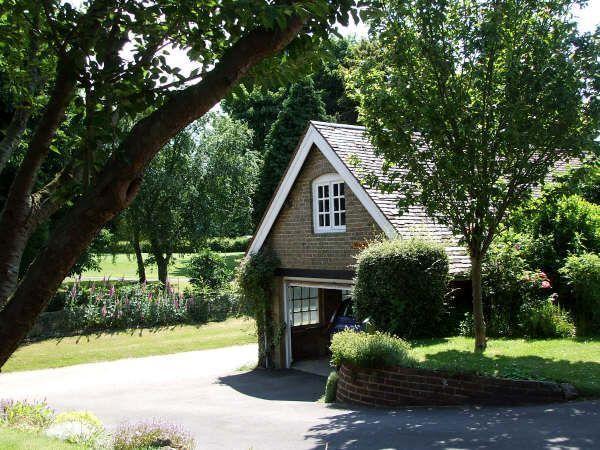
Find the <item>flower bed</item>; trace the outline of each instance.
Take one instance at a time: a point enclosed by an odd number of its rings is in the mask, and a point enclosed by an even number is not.
[[[578,393],[572,385],[545,381],[515,380],[481,376],[470,374],[454,373],[416,368],[394,367],[382,369],[364,368],[341,364],[337,389],[337,401],[380,407],[461,405],[470,404],[510,405],[559,402],[574,399]]]

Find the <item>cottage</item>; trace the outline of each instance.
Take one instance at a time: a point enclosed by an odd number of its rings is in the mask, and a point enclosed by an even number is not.
[[[274,194],[249,247],[249,254],[258,252],[262,247],[269,247],[282,261],[277,273],[273,298],[274,320],[286,324],[275,359],[276,366],[289,368],[293,361],[326,356],[329,341],[328,325],[333,314],[350,291],[353,281],[355,257],[369,241],[383,237],[420,237],[443,244],[448,255],[451,273],[470,304],[470,281],[465,277],[470,267],[469,256],[449,229],[429,218],[422,207],[414,206],[402,215],[399,211],[397,194],[383,193],[362,183],[365,173],[373,173],[382,177],[382,159],[376,155],[372,145],[366,136],[364,127],[349,125],[311,121],[295,152],[287,169]],[[554,169],[563,173],[568,165],[579,166],[579,161],[560,162]]]
[[[365,135],[364,127],[311,121],[260,223],[249,249],[249,253],[255,253],[265,246],[274,251],[282,262],[278,270],[273,300],[274,319],[286,323],[284,335],[275,361],[279,367],[290,367],[292,361],[323,356],[327,353],[328,339],[327,327],[331,317],[351,288],[355,256],[369,241],[384,236],[388,238],[419,236],[444,244],[450,259],[450,270],[456,276],[469,270],[469,260],[463,248],[458,245],[457,240],[447,228],[431,220],[420,207],[413,207],[405,214],[399,214],[396,195],[385,194],[361,184],[361,171],[381,173],[381,159],[375,155],[374,149]]]

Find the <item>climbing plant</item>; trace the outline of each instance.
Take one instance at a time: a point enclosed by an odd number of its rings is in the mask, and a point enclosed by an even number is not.
[[[272,360],[275,347],[280,336],[280,328],[277,321],[273,320],[272,302],[273,282],[275,271],[280,262],[276,254],[266,250],[247,256],[241,263],[237,273],[237,282],[240,292],[240,298],[243,311],[255,318],[256,324],[259,349],[259,366],[268,368],[272,366]]]

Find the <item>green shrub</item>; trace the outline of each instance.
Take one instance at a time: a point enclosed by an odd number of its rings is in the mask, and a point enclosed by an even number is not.
[[[569,255],[590,252],[596,253],[600,252],[600,205],[592,203],[577,195],[563,196],[557,198],[544,196],[531,202],[529,206],[517,214],[518,218],[517,225],[522,231],[530,234],[533,240],[527,260],[531,267],[540,267],[549,272],[550,276],[554,279],[559,269]]]
[[[135,424],[123,424],[119,426],[115,433],[113,441],[114,450],[135,450],[151,448],[160,448],[164,447],[175,448],[183,450],[191,450],[195,448],[195,441],[190,433],[177,426],[171,424],[158,422],[142,422]]]
[[[55,414],[53,410],[47,405],[45,401],[37,402],[22,401],[2,400],[0,403],[0,425],[4,425],[16,428],[25,429],[40,430],[48,426],[53,422]]]
[[[334,403],[336,400],[337,386],[339,377],[337,371],[332,371],[329,375],[326,382],[324,398],[324,403]]]
[[[411,354],[409,343],[399,338],[386,333],[378,332],[371,334],[364,332],[355,332],[350,330],[346,330],[333,335],[330,348],[332,355],[332,365],[338,367],[343,363],[365,368],[379,368],[395,366],[411,366],[415,364],[415,360]]]
[[[521,330],[524,336],[531,338],[547,338],[570,337],[574,336],[575,332],[575,327],[568,313],[561,309],[559,305],[554,303],[552,296],[544,300],[528,302],[521,307],[519,318]]]
[[[582,336],[596,334],[600,334],[600,255],[593,253],[585,253],[580,255],[573,255],[567,258],[565,265],[560,271],[570,289],[575,300],[574,308],[577,327],[577,333]]]
[[[449,282],[448,258],[442,246],[418,240],[392,240],[373,244],[362,251],[358,257],[355,284],[353,295],[357,316],[361,320],[370,318],[377,329],[407,338],[435,336],[440,333],[440,324]]]
[[[188,264],[188,269],[190,276],[190,282],[196,289],[212,291],[216,291],[222,289],[224,285],[232,279],[233,275],[233,271],[228,266],[225,260],[220,254],[208,249],[202,249],[198,254],[191,259]]]
[[[216,252],[228,253],[231,252],[245,252],[248,248],[251,236],[240,236],[238,237],[215,237],[207,239],[206,244],[210,249]]]

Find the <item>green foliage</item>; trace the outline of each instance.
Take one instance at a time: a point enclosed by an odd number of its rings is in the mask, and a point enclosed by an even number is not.
[[[325,387],[324,402],[327,403],[334,403],[336,400],[337,387],[339,378],[337,371],[333,370],[335,371],[331,371],[327,379]]]
[[[333,335],[330,348],[332,355],[332,365],[336,367],[346,364],[364,368],[382,368],[396,366],[414,366],[415,360],[411,353],[410,345],[405,341],[399,338],[386,333],[377,332],[373,334],[346,330]]]
[[[104,426],[101,421],[96,415],[89,411],[67,411],[69,412],[64,412],[57,415],[53,423],[76,422],[83,422],[88,424],[100,430],[104,430]]]
[[[575,335],[575,327],[568,313],[561,309],[559,305],[555,304],[553,296],[544,300],[528,302],[523,304],[520,310],[519,319],[521,330],[524,336],[531,338],[548,338],[571,337]]]
[[[259,350],[259,365],[269,365],[273,354],[278,331],[278,324],[274,323],[272,316],[272,299],[273,279],[280,262],[276,255],[267,250],[263,250],[258,253],[246,257],[239,266],[236,279],[240,292],[241,310],[254,318],[256,322]]]
[[[0,425],[5,425],[11,427],[22,429],[29,429],[40,430],[51,424],[54,419],[54,411],[49,407],[45,401],[40,402],[18,401],[2,400],[0,403]]]
[[[353,295],[357,316],[360,320],[370,318],[377,329],[404,337],[433,336],[439,334],[439,326],[449,282],[448,259],[443,247],[425,241],[413,240],[393,240],[372,244],[358,255],[355,284]]]
[[[142,422],[134,424],[123,424],[118,427],[114,435],[113,444],[115,450],[134,450],[169,447],[185,450],[192,450],[196,448],[196,442],[190,433],[180,427],[164,422],[152,421],[154,422]]]
[[[584,162],[581,166],[574,168],[570,168],[566,173],[560,174],[556,174],[554,182],[544,185],[542,190],[544,196],[549,202],[552,198],[556,200],[563,196],[578,195],[591,203],[600,204],[600,160],[591,160]]]
[[[109,439],[105,433],[105,429],[104,425],[96,415],[88,411],[71,411],[58,414],[53,423],[46,431],[47,435],[56,437],[62,440],[70,443],[83,445],[90,448],[107,448]]]
[[[206,243],[207,247],[216,252],[226,253],[237,252],[245,252],[248,247],[252,236],[248,236],[228,237],[215,237],[207,239]]]
[[[587,252],[600,252],[600,205],[591,203],[577,195],[554,197],[550,195],[546,195],[532,201],[514,217],[514,228],[531,236],[534,242],[529,247],[527,258],[529,264],[546,269],[555,278],[559,269],[569,255]]]
[[[579,255],[572,255],[567,258],[564,267],[560,269],[560,273],[564,278],[572,291],[575,302],[574,308],[577,326],[577,334],[582,336],[594,334],[599,336],[600,332],[600,256],[596,253],[586,253]]]
[[[189,323],[202,323],[208,320],[208,299],[202,296],[197,297],[188,293],[177,293],[170,286],[138,284],[118,286],[106,281],[86,287],[78,283],[73,284],[68,294],[65,307],[66,319],[66,325],[70,331],[86,331],[143,327],[151,327]]]
[[[232,276],[232,272],[229,268],[226,261],[220,254],[208,249],[203,249],[194,256],[188,264],[188,269],[190,276],[190,283],[198,290],[210,292],[215,292],[223,288]]]
[[[310,120],[323,120],[326,116],[324,104],[315,88],[314,83],[311,78],[307,78],[291,86],[289,93],[282,104],[282,108],[267,135],[265,141],[265,156],[258,186],[256,191],[253,217],[256,224],[259,222],[276,188],[303,133],[306,129]]]

